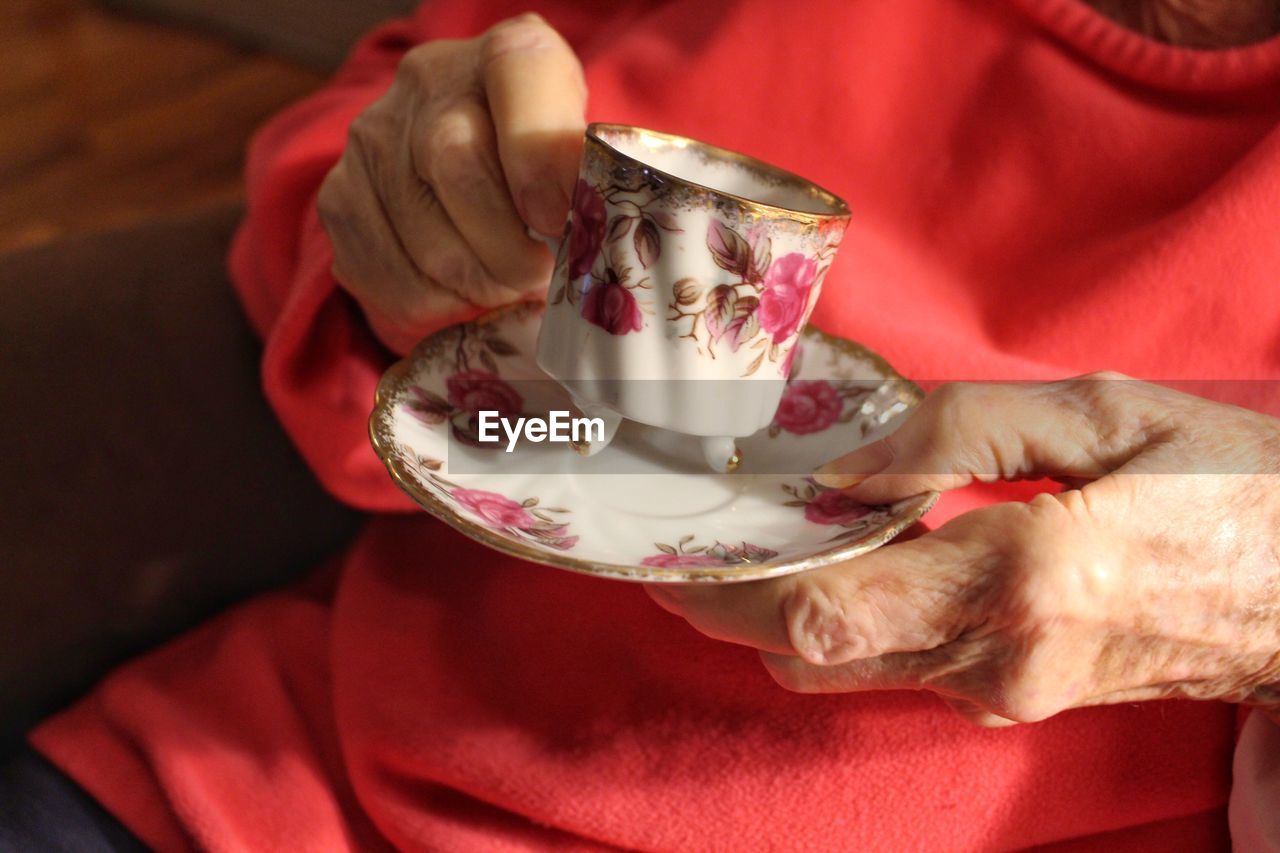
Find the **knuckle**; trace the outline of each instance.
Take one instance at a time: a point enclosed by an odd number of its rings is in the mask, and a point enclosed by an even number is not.
[[[397,66],[396,79],[411,85],[429,81],[438,70],[446,47],[445,43],[440,41],[429,41],[412,48],[405,53]]]
[[[316,197],[316,207],[319,218],[326,229],[331,230],[342,222],[346,215],[346,171],[340,164],[329,171],[323,181]]]
[[[1152,414],[1150,405],[1152,386],[1115,371],[1100,371],[1046,385],[1057,401],[1082,424],[1082,431],[1092,432],[1101,448],[1116,448],[1144,432]]]
[[[850,632],[848,613],[835,596],[819,582],[806,578],[797,582],[784,599],[782,609],[789,643],[797,654],[811,662],[822,663],[834,643],[843,641]]]
[[[926,397],[912,417],[913,422],[912,435],[915,442],[931,449],[934,454],[942,458],[952,458],[961,451],[961,436],[967,434],[965,428],[972,420],[974,409],[973,401],[978,391],[974,384],[954,382],[941,385]],[[902,440],[893,432],[889,438],[891,449],[898,450],[891,442]]]
[[[953,445],[956,436],[970,434],[978,424],[974,422],[990,417],[990,407],[993,402],[994,390],[976,383],[954,382],[942,385],[930,394],[922,406],[931,432],[931,439]]]
[[[1099,416],[1107,411],[1114,400],[1118,382],[1129,380],[1123,375],[1106,371],[1102,371],[1048,384],[1045,387],[1057,401],[1065,405],[1066,410],[1074,412],[1080,417],[1094,421],[1105,420]]]
[[[1006,552],[1011,583],[1010,605],[1019,622],[1027,627],[1048,624],[1060,616],[1071,590],[1073,563],[1068,546],[1069,534],[1065,518],[1066,514],[1053,496],[1038,495],[1026,504],[1010,504],[999,509],[1011,516],[1000,528],[1007,531]]]
[[[374,147],[378,141],[381,129],[383,124],[375,107],[370,107],[359,114],[349,123],[347,134],[347,140],[348,148],[367,149]]]
[[[463,187],[476,182],[478,178],[478,138],[472,117],[462,110],[456,109],[441,114],[433,124],[427,138],[426,155],[431,179],[438,184]]]
[[[514,22],[524,22],[549,26],[544,17],[540,14],[534,11],[527,11],[508,19]]]
[[[1100,370],[1087,373],[1075,378],[1073,381],[1078,382],[1101,382],[1128,381],[1133,378],[1121,372],[1110,370]]]
[[[1065,498],[1044,493],[1038,495],[1025,505],[1027,521],[1017,536],[1024,586],[1037,624],[1052,624],[1067,618],[1087,618],[1110,609],[1117,591],[1118,573],[1113,570],[1115,546],[1099,534],[1089,520],[1087,503],[1080,492],[1068,492]]]
[[[565,45],[557,32],[540,16],[534,13],[528,13],[497,24],[482,36],[480,43],[480,62],[486,66],[499,61],[512,54],[560,49]]]

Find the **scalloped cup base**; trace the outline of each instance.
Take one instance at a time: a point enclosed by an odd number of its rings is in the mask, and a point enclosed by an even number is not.
[[[937,492],[916,496],[889,506],[864,506],[851,501],[844,492],[820,487],[806,474],[824,461],[889,433],[923,394],[871,351],[810,328],[801,333],[798,357],[775,423],[737,442],[743,463],[731,474],[708,472],[708,456],[723,456],[723,446],[707,451],[700,439],[629,421],[620,422],[605,449],[544,443],[515,454],[457,439],[475,415],[467,410],[469,383],[484,380],[488,398],[534,416],[572,407],[566,392],[537,367],[534,356],[543,305],[520,305],[432,335],[382,377],[370,423],[373,447],[398,485],[426,511],[487,546],[522,559],[587,574],[624,580],[663,583],[739,582],[789,574],[845,560],[881,546],[922,517],[936,503]]]

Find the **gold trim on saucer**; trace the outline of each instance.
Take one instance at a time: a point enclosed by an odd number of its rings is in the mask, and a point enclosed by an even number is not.
[[[412,381],[417,357],[432,339],[426,339],[384,373],[378,384],[369,423],[369,435],[374,450],[397,485],[423,509],[465,535],[493,549],[513,557],[579,573],[624,580],[657,583],[716,583],[739,582],[776,577],[842,562],[882,546],[924,516],[938,500],[939,492],[930,492],[906,499],[904,511],[888,526],[863,539],[847,542],[799,559],[736,564],[723,567],[661,567],[613,564],[573,557],[566,553],[542,550],[502,536],[465,517],[420,485],[393,449],[394,440],[390,433],[392,414],[390,406],[398,391]],[[882,357],[860,345],[807,326],[801,337],[820,341],[852,356],[872,361],[898,387],[901,401],[912,407],[925,397],[922,389],[896,372]],[[468,325],[479,326],[497,322],[512,314],[527,313],[543,309],[541,303],[523,303],[490,311]]]

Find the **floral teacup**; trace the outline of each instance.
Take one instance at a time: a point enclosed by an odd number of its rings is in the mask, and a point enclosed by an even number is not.
[[[844,201],[809,181],[749,157],[689,139],[632,127],[595,123],[587,129],[585,150],[565,239],[560,246],[536,353],[540,368],[564,385],[583,414],[604,421],[604,440],[578,450],[590,454],[607,445],[622,418],[701,437],[704,455],[714,470],[732,470],[738,459],[734,438],[752,434],[772,422],[789,372],[795,344],[814,306],[850,216]]]

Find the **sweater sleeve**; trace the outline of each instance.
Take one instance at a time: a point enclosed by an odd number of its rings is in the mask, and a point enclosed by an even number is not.
[[[333,250],[315,212],[315,198],[324,176],[340,157],[350,121],[387,90],[402,55],[415,44],[435,38],[472,36],[527,6],[502,0],[465,4],[426,2],[412,18],[387,23],[362,40],[333,79],[321,90],[273,118],[256,135],[247,154],[247,213],[230,250],[230,276],[250,321],[265,343],[262,367],[263,391],[288,434],[325,488],[340,500],[369,511],[404,511],[413,506],[395,487],[369,445],[366,426],[377,381],[392,359],[367,328],[358,306],[336,283],[330,272]],[[565,2],[544,4],[543,15],[573,43],[581,41],[601,23]],[[621,3],[629,14],[633,4]]]

